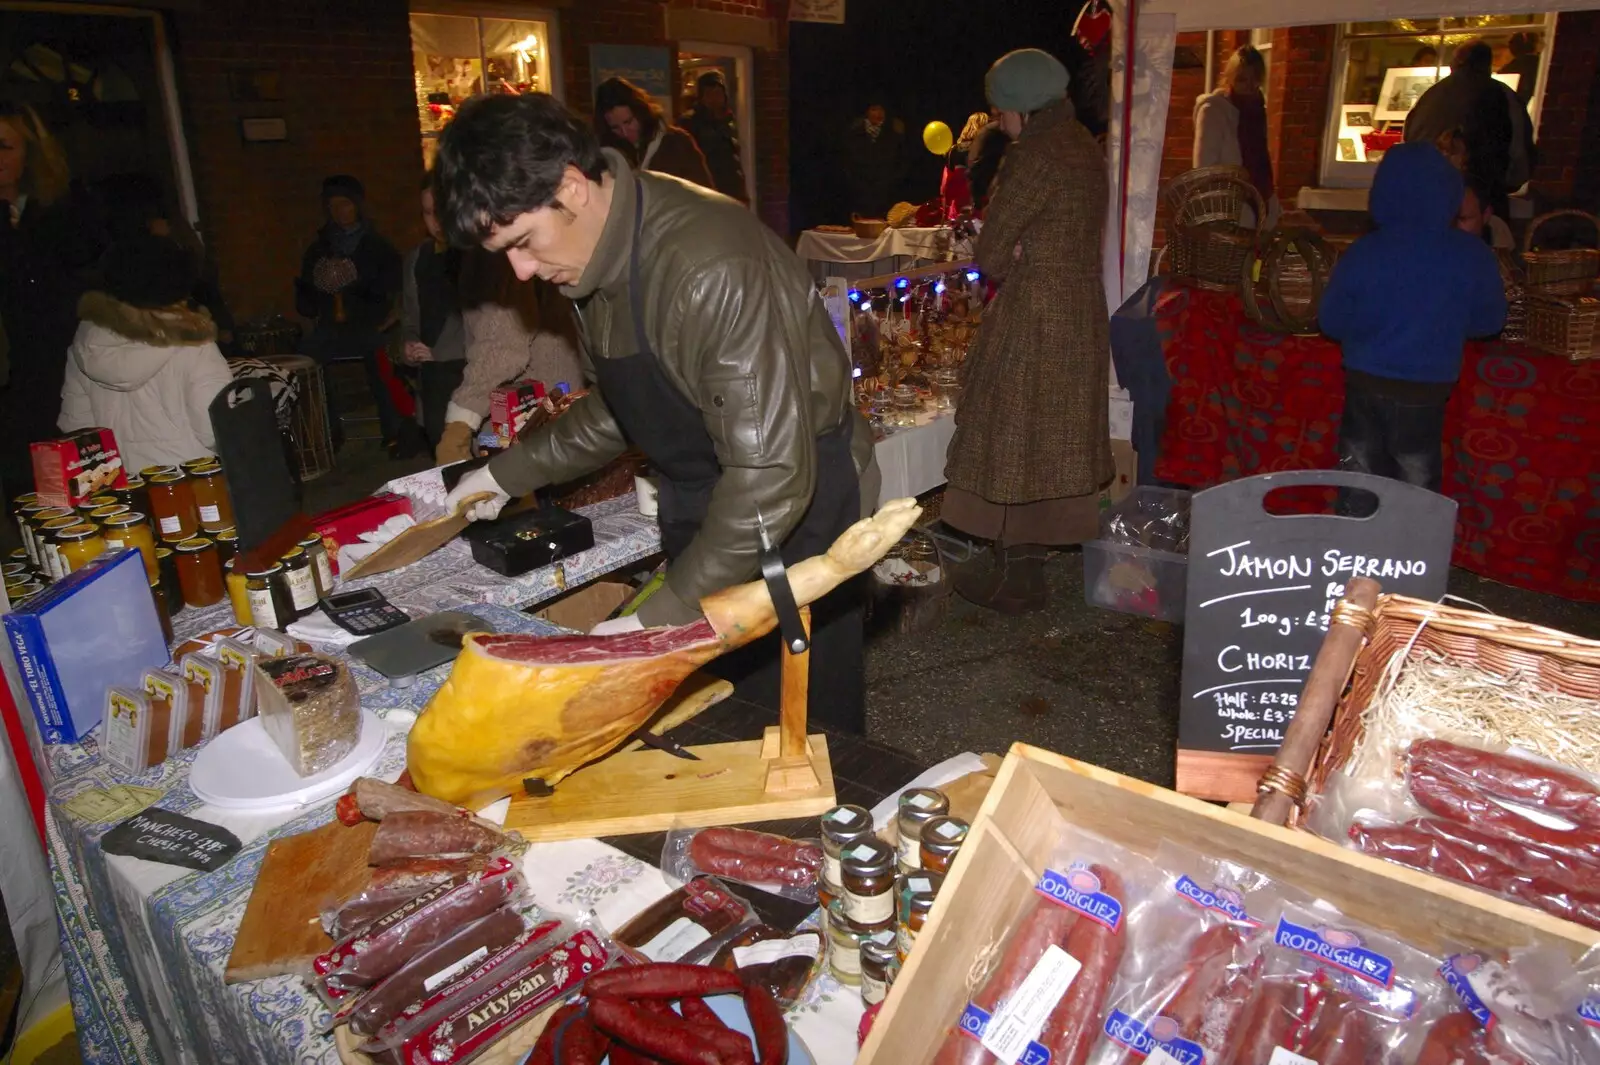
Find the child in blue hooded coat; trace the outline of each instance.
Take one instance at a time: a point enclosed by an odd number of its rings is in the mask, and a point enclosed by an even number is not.
[[[1486,244],[1455,227],[1464,192],[1463,177],[1432,144],[1411,142],[1389,149],[1378,168],[1368,201],[1376,229],[1356,242],[1338,261],[1319,309],[1321,331],[1342,344],[1346,386],[1339,447],[1341,466],[1440,491],[1442,483],[1442,443],[1446,404],[1460,373],[1465,340],[1497,333],[1504,327],[1507,305],[1495,256]]]

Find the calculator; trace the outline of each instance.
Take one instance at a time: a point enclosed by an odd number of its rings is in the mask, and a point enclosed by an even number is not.
[[[381,592],[372,587],[329,595],[320,601],[321,608],[338,626],[355,635],[365,637],[403,625],[411,620],[409,615],[389,602]]]

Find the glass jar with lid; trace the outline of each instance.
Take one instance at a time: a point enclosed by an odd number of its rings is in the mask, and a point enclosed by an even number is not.
[[[61,578],[81,568],[106,551],[106,544],[99,527],[91,523],[83,522],[58,531],[54,538]]]
[[[215,542],[206,537],[194,537],[175,544],[174,548],[180,586],[184,603],[191,607],[207,607],[220,602],[225,594],[223,576]]]
[[[318,597],[323,599],[333,593],[334,587],[334,578],[327,548],[320,534],[313,532],[301,540],[298,545],[304,551],[311,561],[314,580]]]
[[[51,507],[36,504],[25,508],[25,514],[28,525],[29,535],[26,542],[31,544],[32,559],[37,568],[48,577],[50,573],[50,563],[51,553],[48,549],[49,535],[44,532],[44,527],[48,522],[69,518],[76,522],[77,514],[69,508]]]
[[[871,813],[862,807],[854,805],[839,805],[823,814],[821,820],[821,835],[824,854],[823,882],[833,888],[833,895],[842,894],[842,851],[858,840],[873,833]]]
[[[889,934],[886,941],[878,936],[870,937],[861,942],[859,949],[860,961],[860,991],[864,1006],[869,1007],[885,1001],[892,976],[892,972],[899,964],[895,934]]]
[[[213,460],[188,469],[191,488],[196,504],[200,525],[207,533],[214,533],[235,525],[235,519],[227,480],[220,465]]]
[[[109,494],[119,502],[127,504],[134,512],[149,514],[149,505],[147,487],[142,477],[137,474],[128,474],[126,487],[110,489]]]
[[[62,565],[59,554],[58,534],[81,523],[78,517],[64,508],[57,508],[66,512],[61,516],[52,518],[42,523],[35,531],[41,556],[40,568],[48,579],[52,581],[60,579],[67,572]]]
[[[922,826],[919,850],[920,866],[925,870],[942,874],[948,873],[951,864],[969,832],[969,824],[960,818],[945,816],[932,819]]]
[[[169,647],[174,641],[174,633],[165,593],[162,588],[160,578],[158,577],[150,581],[149,587],[164,637]]]
[[[103,525],[110,519],[118,515],[131,512],[131,508],[124,504],[113,503],[94,507],[85,514],[85,519],[98,525]]]
[[[243,571],[235,566],[236,559],[229,559],[224,565],[224,581],[227,594],[236,624],[243,626],[250,626],[254,624],[252,611],[250,607],[247,576]]]
[[[287,582],[284,578],[284,566],[280,563],[273,563],[267,567],[246,572],[246,593],[253,625],[260,628],[282,629],[297,618]]]
[[[828,962],[831,973],[839,982],[851,986],[859,986],[861,978],[860,949],[862,942],[875,935],[896,935],[893,920],[877,926],[860,926],[845,916],[842,898],[835,900],[827,916],[828,942]]]
[[[204,455],[183,461],[178,465],[181,470],[190,474],[201,468],[211,466],[221,466],[220,460],[215,455]]]
[[[907,872],[920,867],[920,838],[923,825],[934,818],[947,815],[949,807],[948,799],[941,791],[929,788],[911,788],[902,793],[899,799],[897,824],[899,835],[899,864],[901,872]]]
[[[280,560],[291,595],[295,618],[307,615],[317,607],[318,598],[311,560],[304,549],[297,546],[285,553]]]
[[[904,909],[897,931],[897,951],[899,959],[903,964],[913,948],[915,941],[935,903],[940,881],[929,884],[921,890],[922,884],[912,883],[909,887]],[[926,883],[925,878],[913,877],[908,879],[913,881],[922,880]]]
[[[859,926],[876,926],[895,917],[895,851],[874,836],[859,838],[841,852],[841,863],[844,913]]]
[[[91,518],[95,509],[110,505],[115,505],[120,502],[116,497],[108,493],[101,493],[83,500],[76,508],[80,514],[86,518]]]
[[[219,531],[212,537],[218,544],[220,560],[225,568],[237,555],[238,551],[239,538],[236,528],[230,526]]]
[[[155,544],[152,531],[143,513],[123,512],[106,519],[102,527],[108,550],[127,548],[136,548],[141,552],[148,579],[155,580],[160,578],[155,556]]]
[[[15,511],[23,546],[31,564],[37,566],[41,565],[35,533],[38,526],[38,515],[53,508],[43,503],[33,501],[24,504]]]
[[[150,516],[160,538],[170,542],[180,542],[195,537],[199,530],[199,518],[191,486],[185,476],[180,472],[174,470],[154,474],[146,478],[151,509]]]
[[[892,395],[893,399],[894,424],[903,427],[913,427],[916,423],[916,418],[921,406],[919,394],[914,386],[902,384],[894,387]]]
[[[182,611],[184,604],[178,573],[176,556],[171,547],[162,545],[156,548],[155,553],[160,582],[169,615],[175,615]]]
[[[140,470],[138,476],[147,483],[154,475],[170,473],[183,473],[179,466],[170,464],[160,464],[148,466]]]

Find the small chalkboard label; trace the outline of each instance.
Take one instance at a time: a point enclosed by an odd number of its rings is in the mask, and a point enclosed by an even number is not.
[[[121,822],[102,838],[104,852],[141,858],[155,862],[210,872],[223,865],[242,849],[238,837],[222,827],[153,806]]]
[[[1299,471],[1242,478],[1192,496],[1179,737],[1178,790],[1209,798],[1243,801],[1251,799],[1263,762],[1279,748],[1346,582],[1359,575],[1377,579],[1384,591],[1438,600],[1446,592],[1457,504],[1445,496],[1393,480],[1343,471]],[[1273,515],[1262,505],[1270,490],[1298,486],[1360,488],[1378,496],[1378,510],[1367,518],[1350,518],[1324,513]]]

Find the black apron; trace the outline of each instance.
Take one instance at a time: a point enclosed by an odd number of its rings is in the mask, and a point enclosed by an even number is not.
[[[674,560],[693,541],[705,517],[722,470],[700,411],[669,379],[652,349],[644,327],[640,255],[644,206],[642,184],[634,178],[636,215],[629,265],[629,307],[637,351],[629,356],[591,359],[604,402],[631,443],[642,451],[659,476],[658,522],[666,557]],[[864,732],[863,585],[857,578],[813,604],[809,718],[831,728],[857,733]],[[818,437],[815,488],[803,520],[780,545],[786,565],[823,552],[861,515],[859,481],[851,453],[851,420],[847,417],[841,426]],[[737,697],[775,709],[779,706],[781,642],[775,632],[709,664],[708,671],[735,682]]]

